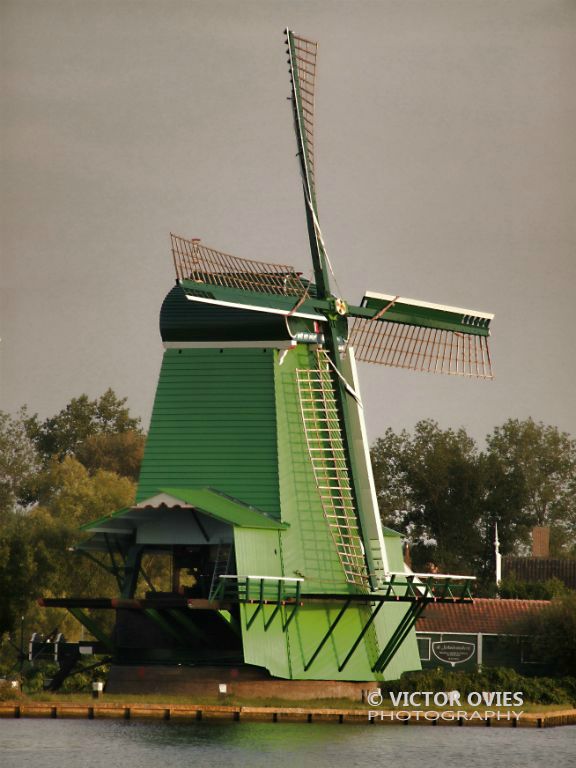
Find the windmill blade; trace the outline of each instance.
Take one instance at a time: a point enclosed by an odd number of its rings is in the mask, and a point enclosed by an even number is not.
[[[408,299],[397,296],[367,292],[360,308],[351,308],[350,313],[354,318],[347,345],[354,347],[357,360],[420,371],[489,379],[493,378],[488,342],[490,323],[494,316],[488,313]]]
[[[314,110],[317,43],[296,35],[291,30],[286,30],[291,82],[295,125],[302,162],[304,182],[308,192],[309,199],[315,209],[314,129]]]
[[[171,234],[172,250],[177,279],[262,293],[285,296],[303,297],[306,292],[306,287],[301,279],[301,275],[291,266],[263,262],[236,257],[213,249],[201,244],[200,239],[187,239]]]
[[[315,179],[314,138],[314,102],[316,71],[317,43],[297,35],[287,28],[286,41],[292,93],[291,98],[306,208],[307,227],[318,295],[325,299],[330,295],[329,264],[318,220]]]
[[[325,316],[308,301],[311,286],[293,266],[262,262],[237,257],[205,246],[197,239],[187,239],[171,234],[173,258],[178,282],[190,300],[274,314],[318,320],[324,320]]]

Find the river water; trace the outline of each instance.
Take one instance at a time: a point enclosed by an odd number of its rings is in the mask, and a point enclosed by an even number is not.
[[[293,768],[357,767],[416,768],[489,768],[496,766],[510,768],[572,768],[576,765],[576,726],[547,729],[471,728],[418,726],[275,723],[196,722],[184,724],[169,722],[19,719],[0,721],[0,768],[188,768]]]

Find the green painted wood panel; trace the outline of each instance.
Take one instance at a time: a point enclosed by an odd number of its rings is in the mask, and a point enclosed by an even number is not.
[[[266,349],[171,349],[165,350],[137,492],[137,500],[142,501],[166,487],[209,486],[263,510],[276,518],[280,516],[273,351]]]
[[[379,678],[370,668],[377,658],[377,647],[373,640],[361,644],[343,671],[338,671],[338,666],[342,663],[368,617],[368,609],[352,606],[345,614],[309,669],[304,669],[328,629],[337,616],[342,604],[333,601],[322,605],[304,605],[284,633],[282,626],[293,607],[289,606],[278,613],[266,630],[265,625],[271,618],[274,609],[273,605],[263,606],[248,630],[247,623],[257,607],[252,605],[242,607],[242,619],[245,662],[264,666],[275,676],[294,679],[343,680],[370,681]]]
[[[290,524],[290,529],[281,535],[284,576],[305,576],[307,591],[333,592],[338,591],[347,592],[350,587],[347,583],[328,524],[325,518],[307,447],[300,409],[296,376],[296,369],[309,367],[315,363],[307,346],[300,344],[281,358],[276,352],[277,363],[275,368],[277,407],[279,478],[283,521]]]
[[[187,300],[184,290],[177,284],[167,295],[162,306],[160,316],[160,330],[163,341],[241,341],[254,340],[259,341],[270,340],[289,339],[284,317],[277,315]]]

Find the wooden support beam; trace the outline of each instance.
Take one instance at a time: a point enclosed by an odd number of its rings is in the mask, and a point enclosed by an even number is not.
[[[369,618],[343,661],[337,669],[340,673],[345,667],[365,635],[368,630],[375,620],[384,603],[385,602],[380,602],[374,610],[373,608]]]
[[[98,640],[106,647],[109,652],[115,653],[116,649],[112,639],[81,609],[77,607],[68,606],[68,611]]]
[[[304,668],[305,672],[309,669],[316,658],[333,632],[351,603],[351,599],[348,599],[341,608],[335,620],[330,625],[328,629],[309,661],[305,664]]]

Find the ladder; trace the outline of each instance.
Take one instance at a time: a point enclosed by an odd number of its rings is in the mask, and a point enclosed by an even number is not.
[[[296,373],[301,413],[308,450],[323,510],[347,581],[363,587],[369,584],[364,549],[361,540],[341,425],[333,377],[325,350],[317,350],[317,368],[297,369]]]
[[[228,574],[232,559],[233,545],[219,542],[209,591],[209,600],[213,600],[220,584],[220,576]]]

